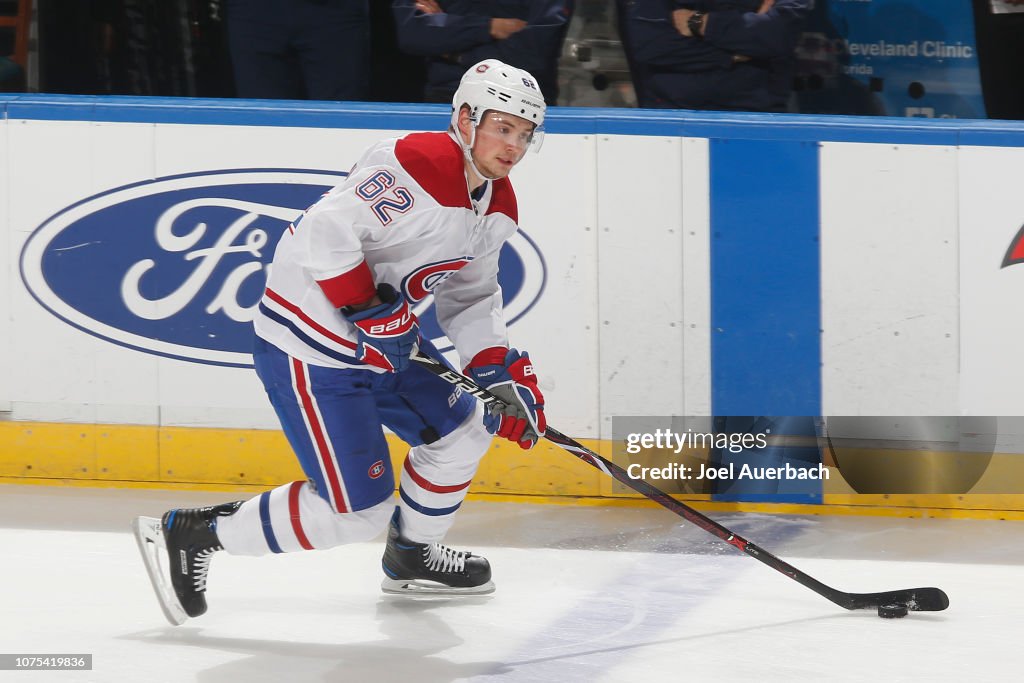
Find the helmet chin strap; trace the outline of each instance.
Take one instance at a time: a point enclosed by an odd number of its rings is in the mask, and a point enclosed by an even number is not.
[[[475,142],[476,124],[474,121],[471,129],[470,140],[467,146],[463,141],[460,134],[456,131],[450,131],[450,136],[453,137],[463,150],[464,157],[470,167],[477,176],[488,181],[498,180],[497,176],[492,177],[485,174],[477,167],[472,157],[472,148]]]

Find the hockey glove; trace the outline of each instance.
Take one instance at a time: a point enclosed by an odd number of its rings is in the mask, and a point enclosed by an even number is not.
[[[356,352],[360,360],[391,372],[401,372],[409,367],[411,357],[418,345],[419,333],[418,320],[412,312],[404,295],[398,292],[390,285],[385,283],[377,286],[377,295],[383,303],[360,311],[355,311],[347,307],[342,309],[343,314],[358,328],[358,344]]]
[[[527,353],[520,354],[517,350],[500,347],[492,347],[477,354],[465,369],[469,377],[495,395],[507,406],[503,409],[487,408],[484,417],[484,424],[488,432],[517,443],[524,449],[532,448],[546,431],[546,418],[544,412],[544,399],[538,388],[538,381]]]

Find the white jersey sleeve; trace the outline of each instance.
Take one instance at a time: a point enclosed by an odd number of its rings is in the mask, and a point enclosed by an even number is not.
[[[350,177],[347,183],[336,189],[324,199],[323,207],[307,216],[297,225],[296,241],[300,248],[296,254],[297,264],[307,269],[312,277],[319,282],[328,281],[351,270],[364,261],[363,244],[370,238],[373,229],[369,205],[356,197],[353,184],[361,182],[374,169],[366,169]]]

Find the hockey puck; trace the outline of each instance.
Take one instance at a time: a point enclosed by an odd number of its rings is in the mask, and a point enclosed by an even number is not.
[[[896,603],[894,604],[880,605],[877,610],[879,617],[889,619],[900,618],[905,617],[908,613],[908,608],[906,604]]]

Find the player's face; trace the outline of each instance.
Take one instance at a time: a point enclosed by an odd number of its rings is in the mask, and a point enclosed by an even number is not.
[[[532,141],[535,124],[515,115],[497,112],[486,112],[477,128],[475,142],[472,151],[474,162],[481,171],[492,178],[504,178],[522,158]]]

